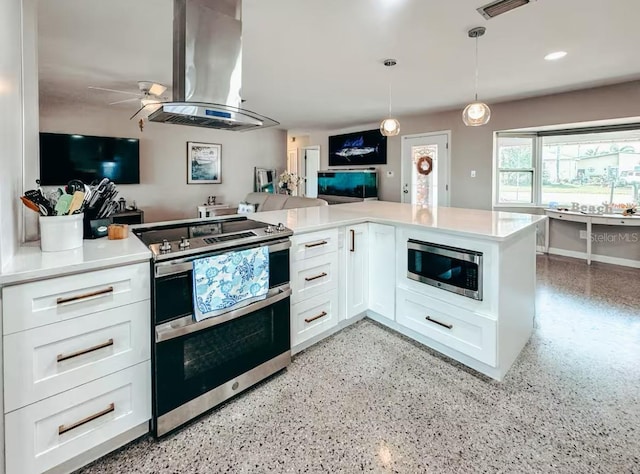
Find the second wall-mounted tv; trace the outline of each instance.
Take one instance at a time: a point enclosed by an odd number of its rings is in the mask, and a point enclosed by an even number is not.
[[[384,164],[387,164],[387,137],[382,135],[378,129],[332,136],[329,137],[329,166],[350,166]]]
[[[101,137],[75,134],[40,133],[40,181],[42,185],[63,185],[73,179],[78,179],[86,183],[104,178],[108,178],[116,184],[140,184],[139,157],[139,140],[134,138]]]

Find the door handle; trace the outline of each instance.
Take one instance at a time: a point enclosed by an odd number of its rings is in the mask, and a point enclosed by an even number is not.
[[[351,229],[350,228],[351,238],[351,246],[350,250],[351,252],[355,252],[355,230]]]
[[[218,316],[210,317],[199,322],[194,322],[192,316],[190,316],[155,326],[155,338],[156,342],[160,342],[182,336],[208,328],[238,318],[267,307],[290,296],[293,291],[289,288],[285,289],[271,290],[269,291],[278,291],[272,296],[268,296],[267,298],[227,312]]]

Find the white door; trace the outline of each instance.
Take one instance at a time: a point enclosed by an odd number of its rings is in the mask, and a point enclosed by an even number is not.
[[[368,308],[375,312],[392,320],[395,320],[395,289],[396,285],[395,270],[395,226],[373,223],[369,223],[368,234],[369,266],[368,270],[369,278],[369,301]]]
[[[311,146],[309,147],[303,147],[301,153],[303,162],[302,165],[302,179],[301,188],[304,196],[316,198],[317,196],[318,180],[318,172],[320,165],[320,146]]]
[[[368,223],[351,226],[346,228],[346,274],[347,278],[346,285],[346,300],[347,306],[346,313],[346,317],[349,318],[356,316],[367,310],[368,306],[369,258],[368,260]]]
[[[402,202],[433,207],[450,205],[449,177],[450,173],[449,151],[450,131],[403,136],[402,140]]]

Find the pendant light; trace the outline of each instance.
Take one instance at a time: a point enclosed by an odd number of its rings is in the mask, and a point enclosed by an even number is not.
[[[400,130],[400,126],[399,121],[391,117],[391,80],[389,80],[389,110],[388,117],[381,122],[380,127],[380,131],[383,136],[395,136],[399,134]],[[394,59],[387,59],[382,63],[387,67],[394,67],[398,62]]]
[[[468,36],[476,40],[475,56],[476,60],[475,71],[475,97],[474,101],[466,106],[462,114],[465,125],[470,126],[481,126],[487,124],[490,119],[491,111],[488,105],[482,102],[478,101],[477,95],[478,85],[478,37],[485,35],[486,28],[482,27],[477,27],[468,31]]]

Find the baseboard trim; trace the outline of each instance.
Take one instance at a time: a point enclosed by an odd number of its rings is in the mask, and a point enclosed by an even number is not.
[[[640,261],[616,257],[607,256],[596,254],[591,254],[591,261],[635,268],[640,268]],[[550,254],[586,260],[586,252],[572,251],[558,248],[550,247],[548,253]]]

